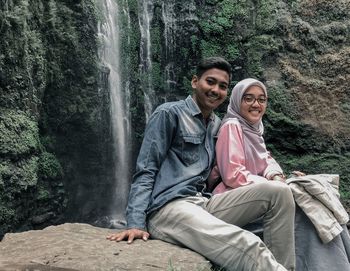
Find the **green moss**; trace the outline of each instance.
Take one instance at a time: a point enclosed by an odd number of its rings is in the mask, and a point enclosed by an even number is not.
[[[52,198],[52,196],[51,191],[48,190],[40,186],[39,185],[36,199],[40,201],[45,201],[51,198]]]
[[[17,220],[16,217],[17,219],[16,213],[14,209],[5,207],[0,205],[0,240],[2,236],[2,235],[7,232],[11,229],[9,222],[10,221],[14,224],[16,224]],[[0,203],[1,205],[1,200]]]
[[[165,81],[163,77],[162,76],[163,74],[161,68],[160,63],[154,62],[152,68],[152,82],[155,90],[160,93],[163,92],[164,92],[165,86]]]
[[[200,21],[200,26],[206,38],[210,39],[210,37],[215,36],[225,36],[225,31],[234,28],[234,23],[245,18],[247,14],[247,10],[244,6],[246,1],[236,1],[233,3],[229,0],[225,0],[223,1],[219,1],[215,6],[210,8],[210,12],[213,14],[209,18],[206,15],[207,10],[203,9],[202,11],[203,13],[202,17],[206,19]]]
[[[286,87],[282,85],[282,82],[278,82],[276,83],[278,84],[268,88],[268,103],[267,114],[268,116],[270,111],[273,111],[277,113],[281,113],[287,116],[291,119],[298,119],[295,117],[299,114],[296,111],[297,106],[290,92],[288,92]]]
[[[163,35],[161,30],[160,27],[152,27],[150,30],[151,39],[152,57],[152,61],[155,62],[159,62],[161,61],[162,49],[162,41]]]
[[[187,77],[183,77],[182,80],[182,84],[185,88],[187,91],[186,95],[187,94],[188,95],[192,95],[193,93],[192,87],[191,84],[191,80]]]
[[[4,162],[0,163],[0,186],[2,189],[5,183],[5,179],[7,179],[11,176],[11,172],[9,166],[9,164]]]
[[[247,71],[249,75],[257,77],[261,77],[264,69],[265,60],[270,61],[274,54],[278,52],[282,45],[282,41],[281,40],[270,35],[258,35],[260,36],[255,36],[251,38],[248,42],[244,44],[243,48],[247,55]]]
[[[0,74],[4,76],[0,81],[0,107],[7,108],[18,109],[37,118],[40,105],[40,98],[43,93],[46,83],[44,72],[44,60],[45,50],[41,40],[40,27],[40,19],[28,10],[32,8],[41,11],[42,5],[36,2],[31,5],[26,1],[19,1],[15,6],[9,5],[8,10],[2,13],[1,35],[4,42],[0,43],[0,52],[4,52],[0,58]]]
[[[199,25],[203,35],[201,42],[200,49],[203,57],[215,55],[223,56],[236,66],[240,67],[238,75],[246,77],[254,77],[261,78],[267,64],[274,62],[275,55],[280,49],[282,45],[282,41],[274,36],[273,31],[278,31],[277,22],[277,3],[271,0],[257,1],[243,1],[220,0],[215,5],[208,7],[201,8]],[[206,15],[210,12],[211,16]]]
[[[264,33],[269,33],[273,31],[277,30],[278,26],[277,22],[278,16],[278,7],[277,9],[278,2],[274,0],[264,0],[260,1],[257,1],[256,12],[255,25],[257,32]]]
[[[63,210],[66,200],[66,196],[62,179],[64,169],[54,153],[62,151],[70,157],[75,157],[74,152],[81,141],[95,132],[98,128],[95,112],[100,106],[97,88],[97,52],[95,32],[97,12],[92,1],[71,2],[67,1],[32,1],[22,0],[15,3],[8,2],[4,8],[0,8],[1,25],[0,62],[0,203],[3,212],[1,223],[1,232],[15,229],[22,225],[30,226],[30,218],[34,215],[51,211],[58,215]],[[42,203],[48,192],[51,197],[51,204]],[[91,149],[91,144],[85,144],[82,149]]]
[[[28,154],[37,152],[39,149],[39,132],[37,122],[28,117],[24,112],[7,110],[5,111],[3,110],[0,115],[0,154],[7,156],[14,156]]]
[[[39,173],[41,178],[53,180],[62,178],[63,174],[63,170],[60,163],[59,162],[54,154],[46,152],[44,152],[40,155],[39,162]]]
[[[226,48],[227,54],[227,58],[231,60],[232,61],[234,61],[240,57],[240,52],[238,47],[237,44],[228,44]]]
[[[220,45],[214,42],[210,42],[203,40],[202,39],[200,46],[201,44],[201,50],[204,58],[205,57],[209,57],[219,55],[221,55],[222,51],[222,49]]]
[[[38,166],[38,156],[30,156],[32,157],[22,159],[14,163],[9,160],[5,160],[0,163],[0,172],[1,178],[6,187],[9,188],[10,186],[17,187],[21,187],[18,189],[27,189],[28,186],[35,186],[38,180],[38,174],[37,176]]]
[[[205,21],[201,23],[201,28],[203,31],[207,36],[211,36],[214,32],[216,36],[217,35],[223,34],[224,28],[217,22],[207,21]]]

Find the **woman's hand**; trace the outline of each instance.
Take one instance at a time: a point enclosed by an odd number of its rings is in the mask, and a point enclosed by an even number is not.
[[[277,174],[273,176],[272,179],[274,181],[278,181],[285,182],[286,178],[283,174]]]
[[[299,177],[301,176],[305,176],[306,174],[300,171],[293,171],[292,174]]]

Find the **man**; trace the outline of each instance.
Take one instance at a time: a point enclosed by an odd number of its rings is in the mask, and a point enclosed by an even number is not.
[[[228,62],[219,57],[212,57],[203,60],[198,66],[196,73],[192,79],[193,95],[181,101],[166,103],[158,107],[152,115],[147,125],[144,138],[137,161],[136,170],[131,188],[127,210],[127,230],[108,236],[109,240],[121,241],[127,239],[129,243],[138,238],[146,240],[151,236],[171,243],[185,246],[201,254],[211,261],[227,270],[262,271],[286,270],[282,265],[278,263],[270,251],[260,239],[253,234],[236,226],[243,223],[240,219],[240,214],[245,212],[247,205],[254,205],[246,197],[230,194],[235,190],[219,195],[213,196],[206,191],[206,180],[210,172],[214,160],[215,152],[214,138],[220,126],[220,120],[213,112],[226,98],[230,80],[231,68]],[[273,224],[274,216],[269,207],[280,204],[274,196],[268,207],[250,208],[249,220],[252,216],[258,218],[269,212],[269,223]]]

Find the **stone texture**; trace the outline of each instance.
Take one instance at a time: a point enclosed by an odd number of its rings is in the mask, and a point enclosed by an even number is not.
[[[15,270],[21,271],[28,270],[49,270],[60,271],[69,270],[94,271],[101,270],[106,271],[111,270],[115,271],[122,270],[157,270],[188,271],[192,270],[199,271],[210,270],[211,266],[209,262],[202,256],[188,249],[180,247],[157,240],[149,240],[145,242],[141,240],[136,240],[133,244],[129,245],[125,242],[112,242],[106,239],[107,235],[116,230],[95,227],[87,224],[67,223],[57,226],[50,226],[42,230],[36,230],[19,233],[10,233],[6,234],[0,244],[0,270],[6,271]]]

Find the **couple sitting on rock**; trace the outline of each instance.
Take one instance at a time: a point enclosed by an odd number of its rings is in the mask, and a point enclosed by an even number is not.
[[[304,251],[298,251],[295,227],[296,207],[292,191],[279,165],[269,154],[264,143],[262,118],[266,110],[268,94],[264,84],[254,79],[244,79],[233,88],[226,116],[222,122],[212,111],[226,100],[231,77],[231,68],[229,63],[220,57],[211,57],[200,62],[192,79],[193,95],[181,101],[165,103],[155,110],[147,124],[143,141],[137,161],[136,170],[130,192],[127,210],[127,229],[106,237],[110,240],[120,241],[127,240],[130,244],[135,238],[146,240],[150,237],[187,247],[199,253],[212,262],[226,270],[243,271],[304,270],[322,270],[309,267],[305,269],[307,258]],[[257,220],[261,220],[263,227],[263,242],[258,236],[242,228]],[[336,259],[341,268],[328,270],[350,270],[347,256],[343,254]],[[323,245],[316,235],[320,253],[328,254],[329,244]],[[334,236],[342,241],[349,236]],[[300,261],[296,260],[300,255],[304,258]],[[307,221],[307,216],[299,220]]]

